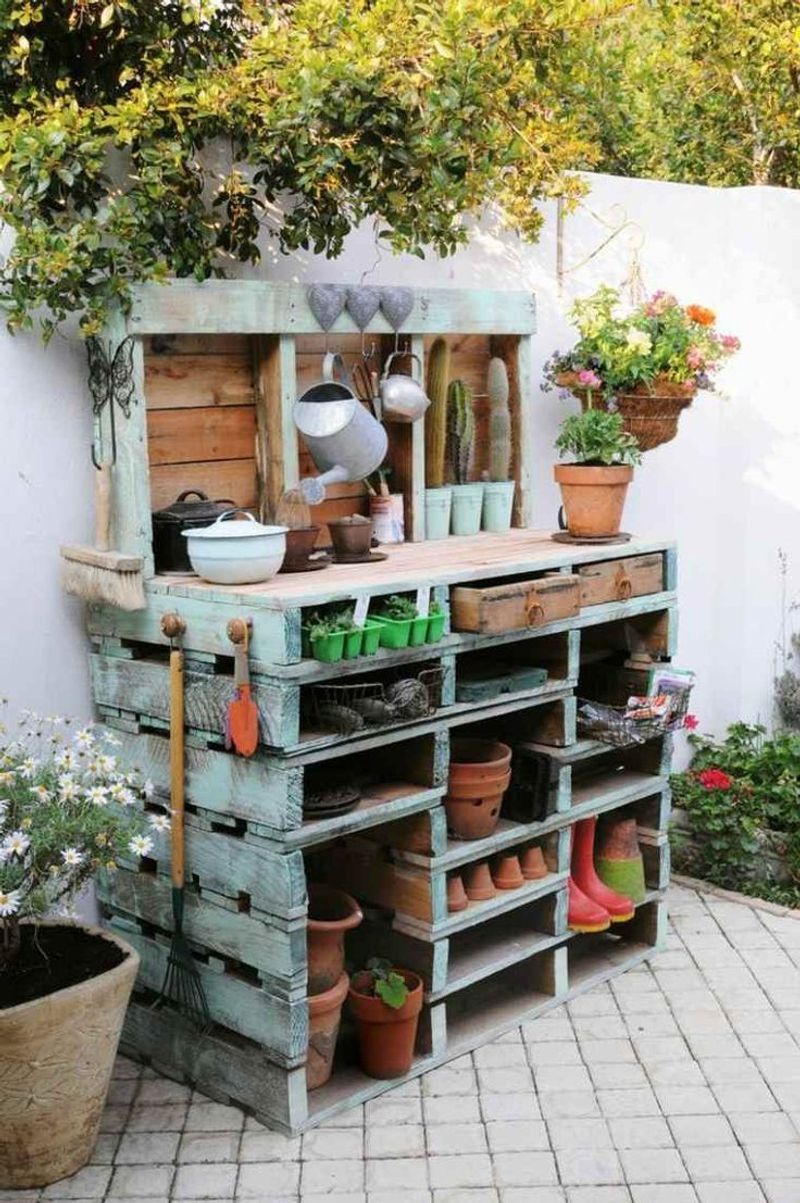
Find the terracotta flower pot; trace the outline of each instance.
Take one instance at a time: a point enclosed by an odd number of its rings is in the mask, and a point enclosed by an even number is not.
[[[351,562],[355,560],[365,559],[369,555],[373,533],[373,523],[369,520],[362,520],[355,523],[350,517],[329,522],[328,525],[336,559],[341,562]]]
[[[324,993],[310,996],[308,1000],[309,1024],[309,1040],[306,1067],[307,1088],[312,1091],[325,1084],[331,1076],[334,1054],[339,1031],[342,1007],[349,988],[349,977],[344,971],[333,987]]]
[[[309,897],[307,931],[308,995],[323,994],[333,988],[339,980],[344,968],[344,937],[346,932],[355,928],[362,922],[363,915],[357,902],[348,894],[324,885],[308,884]]]
[[[34,1000],[0,1011],[0,1190],[41,1187],[76,1173],[87,1163],[94,1148],[109,1085],[123,1020],[139,965],[138,953],[118,936],[95,927],[81,926],[80,931],[114,944],[124,954],[120,964],[82,982]],[[39,927],[77,926],[48,922]]]
[[[548,875],[548,869],[542,849],[537,845],[531,845],[521,853],[519,858],[521,871],[525,880],[538,880]]]
[[[372,976],[367,970],[353,976],[348,995],[352,1014],[357,1024],[360,1064],[365,1074],[378,1079],[391,1079],[401,1077],[409,1072],[413,1059],[416,1036],[423,999],[423,983],[419,976],[407,970],[395,969],[404,979],[409,989],[409,994],[403,1006],[397,1009],[390,1007],[369,992]]]
[[[451,758],[445,807],[450,831],[457,838],[470,840],[484,838],[492,833],[499,819],[503,796],[510,783],[511,748],[497,741],[473,739],[453,739],[451,747]]]
[[[291,571],[305,568],[311,555],[315,549],[315,542],[320,530],[319,526],[309,526],[309,527],[289,529],[286,533],[286,550],[281,571]]]
[[[466,893],[461,875],[458,873],[453,873],[448,877],[447,884],[447,891],[448,913],[454,913],[459,912],[467,908],[468,902],[468,898]]]
[[[522,873],[518,857],[514,855],[505,855],[497,858],[492,873],[493,880],[496,887],[503,890],[516,889],[524,885],[525,880]]]
[[[628,486],[633,476],[633,467],[626,465],[603,466],[599,465],[567,464],[554,466],[554,477],[560,486],[567,528],[570,534],[577,537],[601,537],[612,536],[619,533]]]
[[[496,890],[492,878],[489,865],[487,861],[467,866],[464,871],[464,877],[465,891],[470,901],[485,901],[496,896]]]

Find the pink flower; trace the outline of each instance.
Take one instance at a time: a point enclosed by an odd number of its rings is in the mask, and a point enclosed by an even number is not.
[[[601,387],[602,382],[595,372],[588,369],[584,369],[578,372],[577,377],[578,383],[583,387],[591,389]]]
[[[687,714],[684,719],[683,726],[685,729],[694,730],[699,726],[699,720],[694,714]]]
[[[740,340],[738,337],[730,335],[722,335],[719,340],[725,351],[729,354],[739,350],[741,345]]]
[[[644,308],[645,314],[649,317],[658,317],[669,309],[677,306],[678,302],[675,296],[663,290],[657,290],[645,304]]]
[[[705,358],[701,350],[695,346],[689,348],[687,355],[688,366],[694,370],[701,370],[705,365]]]

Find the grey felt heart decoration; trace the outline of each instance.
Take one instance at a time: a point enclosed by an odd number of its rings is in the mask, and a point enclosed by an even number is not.
[[[332,284],[312,284],[307,290],[306,294],[309,307],[321,328],[327,332],[332,326],[343,310],[347,299],[347,289],[343,286]]]
[[[347,309],[359,330],[364,331],[379,309],[381,302],[381,291],[377,287],[369,286],[355,286],[347,288],[347,298],[346,303]]]
[[[414,303],[414,293],[412,289],[403,287],[385,287],[381,290],[381,308],[393,330],[398,331],[413,309]]]

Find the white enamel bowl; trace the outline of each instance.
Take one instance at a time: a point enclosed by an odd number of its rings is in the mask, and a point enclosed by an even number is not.
[[[213,583],[229,585],[265,582],[275,576],[281,566],[286,550],[286,527],[262,525],[245,510],[231,510],[221,514],[211,526],[182,531],[187,540],[188,556],[193,569],[201,578]],[[243,514],[248,521],[225,520],[238,513]]]

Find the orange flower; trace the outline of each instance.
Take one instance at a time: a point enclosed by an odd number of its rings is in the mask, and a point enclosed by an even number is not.
[[[716,319],[716,314],[712,310],[699,305],[687,305],[686,312],[688,317],[697,323],[704,326],[709,326],[713,325]]]

